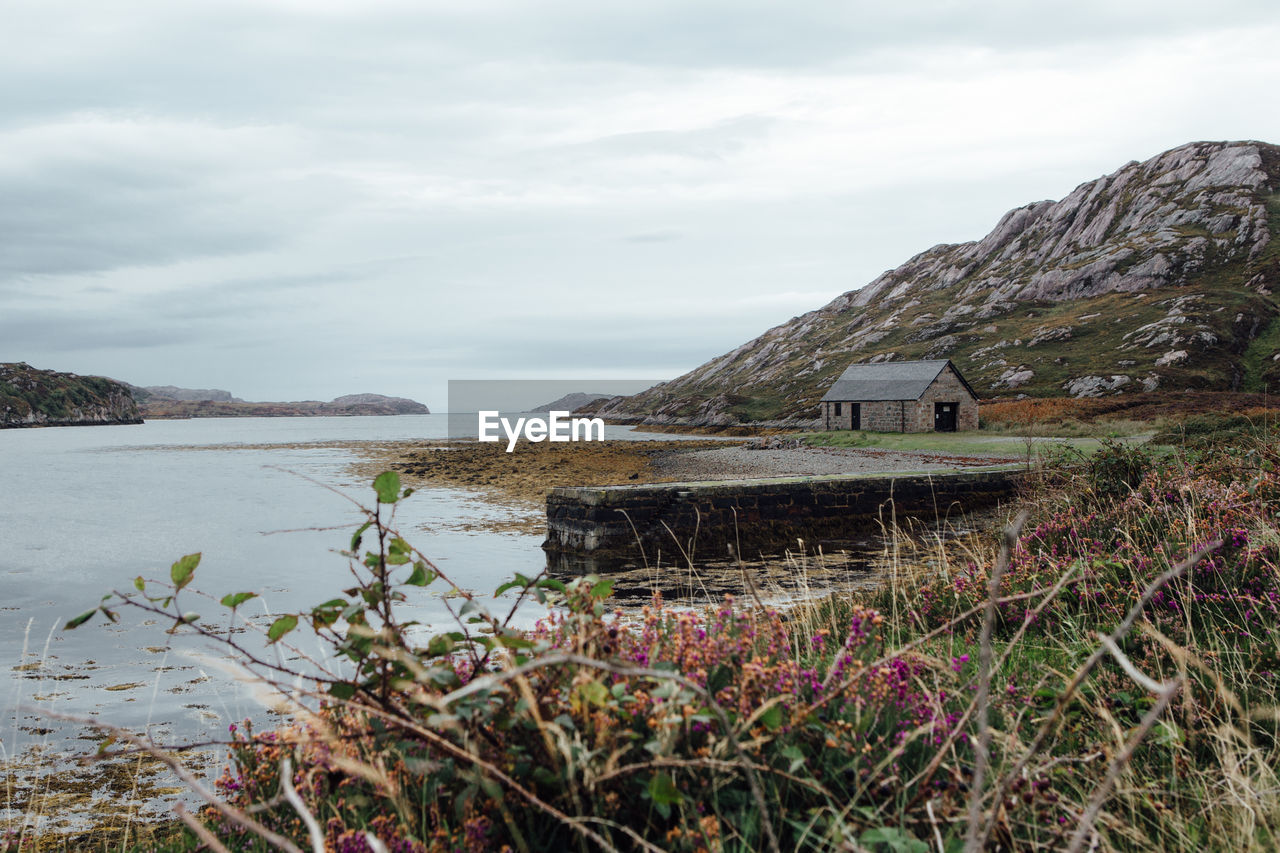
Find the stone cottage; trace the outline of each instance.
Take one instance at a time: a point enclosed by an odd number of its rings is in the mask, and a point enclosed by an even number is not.
[[[973,389],[950,361],[951,360],[895,361],[873,364],[856,364],[848,367],[821,400],[821,425],[824,430],[863,430],[901,432],[974,430],[978,428],[978,401]]]

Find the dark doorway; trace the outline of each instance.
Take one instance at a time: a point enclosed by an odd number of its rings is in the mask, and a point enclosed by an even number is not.
[[[850,403],[850,429],[855,430],[860,430],[860,403]]]
[[[957,430],[957,423],[958,403],[935,403],[935,431],[953,432]]]

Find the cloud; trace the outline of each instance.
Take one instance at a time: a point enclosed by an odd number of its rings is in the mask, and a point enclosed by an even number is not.
[[[109,270],[127,266],[163,264],[203,256],[249,253],[280,245],[294,229],[316,219],[318,213],[308,202],[308,180],[295,174],[288,162],[290,143],[288,129],[261,127],[222,127],[152,118],[122,119],[80,115],[0,133],[0,194],[7,202],[0,210],[0,276],[47,275]]]
[[[409,397],[467,371],[550,373],[589,364],[633,375],[676,375],[936,244],[981,237],[1009,207],[1061,195],[1082,181],[1195,138],[1280,138],[1280,118],[1265,109],[1280,81],[1280,11],[1267,2],[1153,2],[833,4],[820,0],[666,0],[601,5],[584,0],[366,3],[331,0],[124,0],[109,7],[77,0],[19,0],[7,16],[0,75],[0,356],[151,383],[230,388],[246,399],[328,397],[377,385]]]
[[[683,234],[679,230],[673,229],[664,229],[628,235],[622,239],[626,242],[643,244],[646,243],[661,243],[677,241],[682,238]]]

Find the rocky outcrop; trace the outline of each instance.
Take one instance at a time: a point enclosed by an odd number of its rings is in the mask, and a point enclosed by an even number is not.
[[[122,383],[101,377],[89,377],[34,368],[24,363],[0,363],[0,428],[47,426],[131,424],[142,423],[138,407],[129,389]]]
[[[1258,142],[1202,142],[1185,145],[1082,185],[1060,201],[1039,201],[1010,211],[981,241],[933,247],[821,308],[795,318],[683,376],[638,395],[609,403],[602,414],[656,423],[798,422],[813,418],[820,396],[849,363],[918,358],[951,358],[980,394],[1093,395],[1139,390],[1197,388],[1257,390],[1280,381],[1280,310],[1273,295],[1280,281],[1280,147]]]
[[[390,397],[367,393],[341,396],[322,406],[335,410],[353,411],[365,407],[378,410],[370,413],[417,414],[430,414],[429,409],[425,405],[410,399],[397,397]]]
[[[191,389],[169,385],[165,386],[148,386],[141,388],[130,386],[139,402],[144,403],[155,399],[175,401],[205,401],[232,402],[244,402],[238,398],[233,397],[229,391],[218,389]]]
[[[528,411],[535,412],[566,411],[573,412],[583,407],[596,402],[609,399],[614,395],[580,392],[571,392],[554,401],[536,406]]]
[[[199,399],[187,400],[151,398],[142,403],[142,412],[147,419],[170,419],[220,417],[297,417],[320,416],[387,416],[407,414],[430,414],[429,407],[410,399],[372,394],[354,394],[340,397],[330,402],[312,401],[278,402],[248,402],[237,399],[228,400]]]

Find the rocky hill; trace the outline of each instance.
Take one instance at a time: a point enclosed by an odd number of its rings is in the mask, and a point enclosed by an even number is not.
[[[371,394],[354,394],[340,397],[330,402],[312,401],[277,402],[248,402],[237,399],[180,399],[151,396],[140,405],[143,416],[149,419],[165,419],[215,417],[288,417],[311,416],[386,416],[406,414],[430,414],[427,406],[409,399]]]
[[[725,424],[743,421],[785,421],[815,418],[818,399],[850,362],[950,357],[982,396],[1088,396],[1135,391],[1194,389],[1273,390],[1280,387],[1280,313],[1275,295],[1280,278],[1280,147],[1258,142],[1201,142],[1188,144],[1081,185],[1061,201],[1040,201],[1012,210],[981,241],[933,247],[819,309],[796,317],[681,377],[606,406],[602,414],[657,423]]]
[[[191,389],[168,385],[166,386],[148,386],[144,387],[130,386],[136,400],[144,404],[153,400],[186,401],[197,401],[244,402],[238,398],[233,397],[229,391],[218,389]]]
[[[396,397],[390,397],[374,394],[364,393],[341,396],[324,405],[337,408],[355,408],[364,406],[373,407],[396,414],[430,414],[428,407],[411,399]]]
[[[561,397],[554,401],[536,406],[528,411],[535,412],[566,411],[573,412],[584,406],[603,400],[609,400],[613,395],[582,392],[572,392]]]
[[[136,424],[142,422],[138,407],[129,389],[123,384],[110,379],[37,369],[25,363],[0,363],[0,428],[42,426]]]

